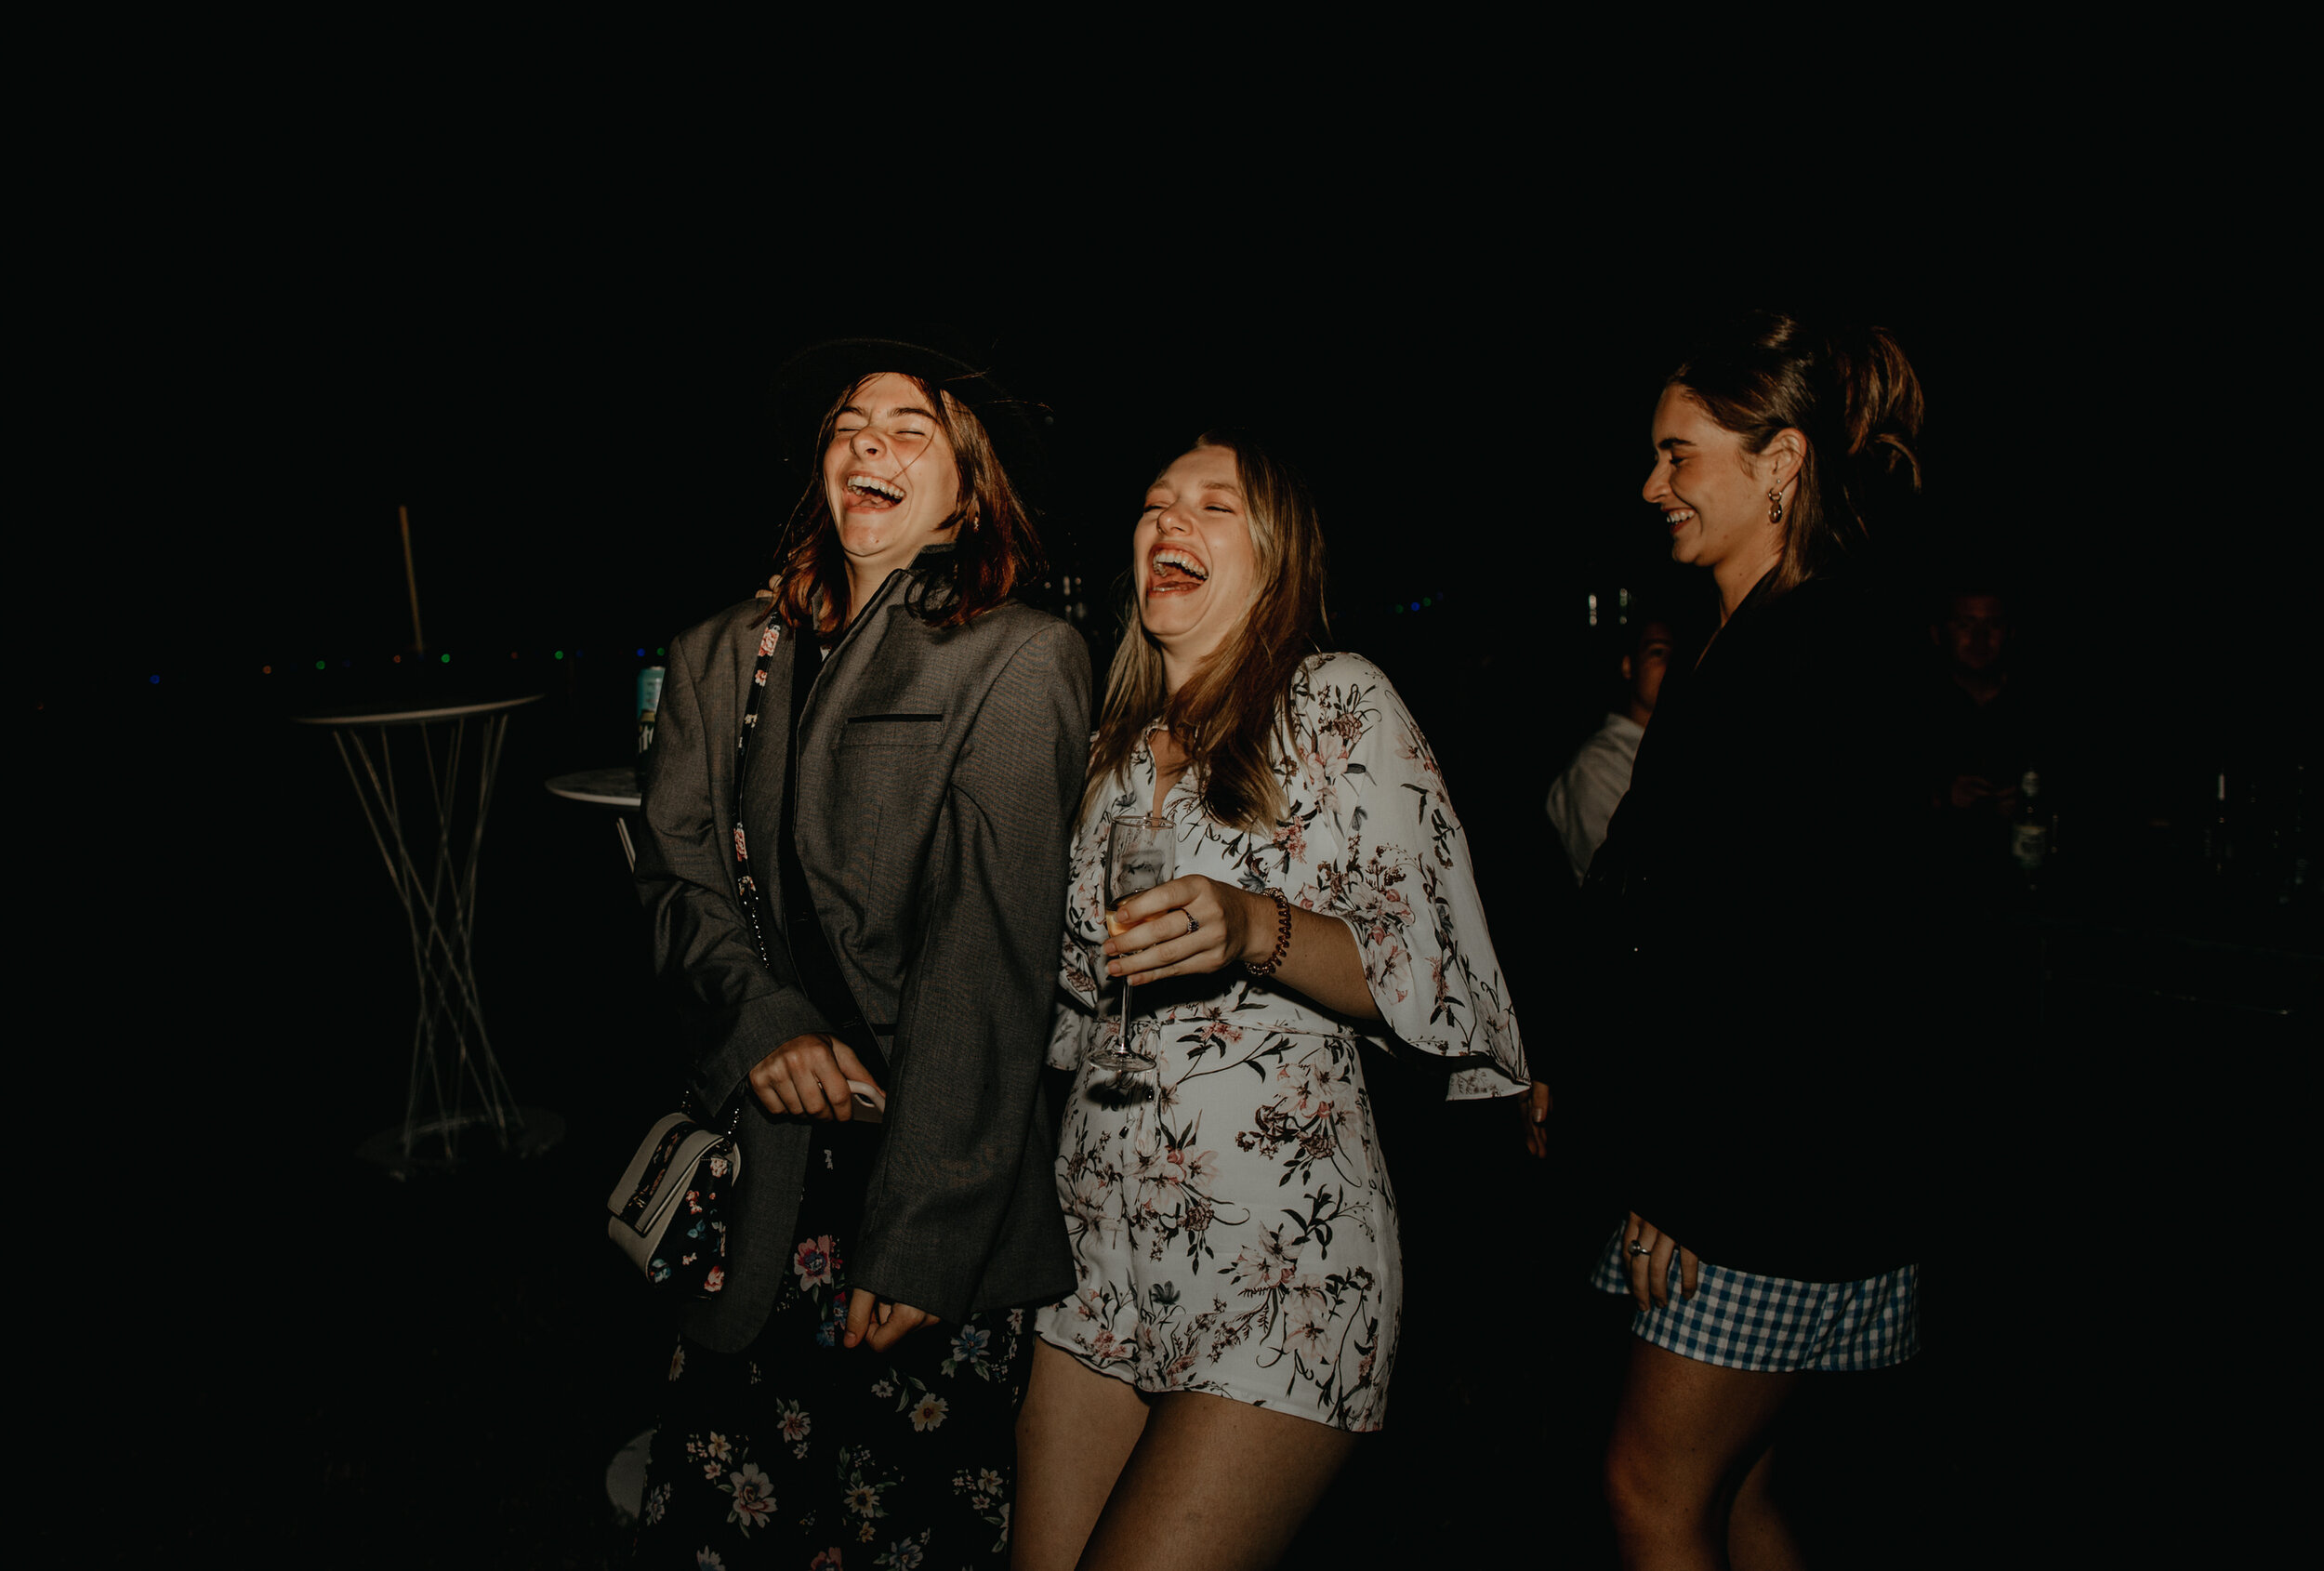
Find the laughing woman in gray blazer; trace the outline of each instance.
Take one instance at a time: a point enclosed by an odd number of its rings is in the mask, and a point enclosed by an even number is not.
[[[655,969],[679,1000],[688,1084],[701,1107],[739,1112],[742,1174],[717,1290],[687,1305],[654,1448],[639,1551],[644,1564],[799,1566],[1006,1564],[1013,1475],[1011,1419],[1032,1348],[1024,1309],[1067,1292],[1075,1278],[1050,1176],[1040,1076],[1049,1033],[1061,885],[1089,735],[1088,653],[1072,628],[1010,598],[1040,567],[1039,548],[1001,455],[1024,429],[989,379],[939,352],[892,341],[848,340],[806,351],[778,379],[827,400],[816,442],[822,462],[795,516],[772,587],[675,640],[647,777],[639,881],[653,921]]]

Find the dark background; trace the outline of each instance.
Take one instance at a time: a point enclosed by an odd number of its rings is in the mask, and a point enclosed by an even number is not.
[[[1692,593],[1638,495],[1654,392],[1697,322],[1770,300],[1890,325],[1927,386],[1930,581],[1968,561],[2016,587],[2026,656],[2071,717],[2059,748],[2093,839],[2181,852],[2215,772],[2315,758],[2308,585],[2314,309],[2266,221],[2269,171],[2138,151],[1928,179],[1862,212],[1711,214],[1675,175],[1585,205],[1540,173],[1280,186],[1177,177],[1118,208],[1063,180],[1020,215],[839,169],[825,191],[743,192],[614,155],[585,173],[475,172],[452,194],[284,156],[283,169],[170,167],[115,190],[118,210],[49,238],[52,339],[19,442],[49,483],[25,495],[11,596],[27,651],[33,982],[58,1010],[42,1106],[126,1113],[104,1155],[68,1156],[103,1205],[100,1287],[70,1291],[59,1344],[86,1399],[53,1447],[43,1542],[333,1552],[344,1563],[601,1564],[620,1540],[599,1481],[612,1449],[648,1424],[666,1338],[604,1242],[592,1208],[667,1090],[636,916],[608,818],[539,788],[548,774],[625,759],[636,653],[755,588],[797,486],[766,440],[767,378],[789,350],[834,333],[943,323],[985,345],[1000,379],[1054,414],[1046,495],[1055,554],[1101,653],[1139,486],[1201,426],[1228,416],[1277,431],[1314,479],[1331,547],[1337,640],[1380,661],[1428,731],[1478,843],[1500,849],[1486,891],[1529,1044],[1548,1061],[1607,1046],[1560,1036],[1565,974],[1522,912],[1543,779],[1603,712],[1587,596]],[[1802,1443],[1829,1543],[1876,1531],[1934,1562],[2008,1534],[2056,1544],[2214,1542],[2205,1497],[2265,1485],[2266,1452],[2238,1446],[2271,1283],[2246,1256],[2287,1212],[2295,1061],[2276,1027],[2193,1007],[2004,1020],[1936,1070],[1956,1197],[1930,1281],[1930,1356]],[[1397,1425],[1353,1476],[1340,1517],[1411,1553],[1601,1552],[1589,1474],[1609,1339],[1572,1284],[1603,1225],[1568,1165],[1525,1168],[1478,1125],[1383,1114],[1407,1209],[1440,1251],[1419,1260]],[[539,693],[512,724],[484,862],[477,965],[497,1048],[522,1101],[564,1116],[565,1144],[523,1168],[398,1188],[350,1156],[400,1110],[413,998],[402,929],[328,740],[286,717],[350,698]],[[114,1465],[170,1477],[166,1522],[63,1504]],[[396,507],[408,506],[428,656],[412,650]],[[1770,846],[1813,839],[1815,783]],[[947,241],[896,260],[895,234],[933,226]],[[2162,1477],[2133,1510],[2123,1481]]]

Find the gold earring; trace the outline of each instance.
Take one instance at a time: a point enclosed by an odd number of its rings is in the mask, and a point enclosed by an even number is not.
[[[1769,520],[1771,523],[1779,525],[1783,521],[1783,505],[1780,491],[1771,490],[1767,494],[1769,504]]]

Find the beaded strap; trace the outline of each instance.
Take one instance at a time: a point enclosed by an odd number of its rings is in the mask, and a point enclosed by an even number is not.
[[[1270,975],[1280,966],[1287,956],[1290,944],[1292,921],[1290,902],[1279,890],[1271,887],[1264,891],[1276,904],[1278,918],[1278,936],[1273,951],[1265,960],[1259,962],[1245,962],[1245,969],[1249,975],[1261,977]]]
[[[784,628],[772,614],[763,630],[735,744],[733,836],[738,893],[763,963],[771,964],[761,919],[761,895],[753,875],[742,818],[744,779],[749,740],[755,733],[761,697],[766,688],[771,659],[775,653]]]

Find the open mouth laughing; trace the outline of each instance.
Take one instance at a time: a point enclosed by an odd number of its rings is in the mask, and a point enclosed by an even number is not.
[[[850,510],[883,510],[901,505],[905,495],[905,490],[891,482],[861,472],[848,476],[845,484]]]
[[[1158,546],[1150,553],[1147,596],[1189,592],[1208,582],[1208,571],[1190,551],[1177,546]]]
[[[1674,531],[1694,521],[1697,515],[1694,510],[1686,508],[1666,509],[1663,516],[1667,528]]]

